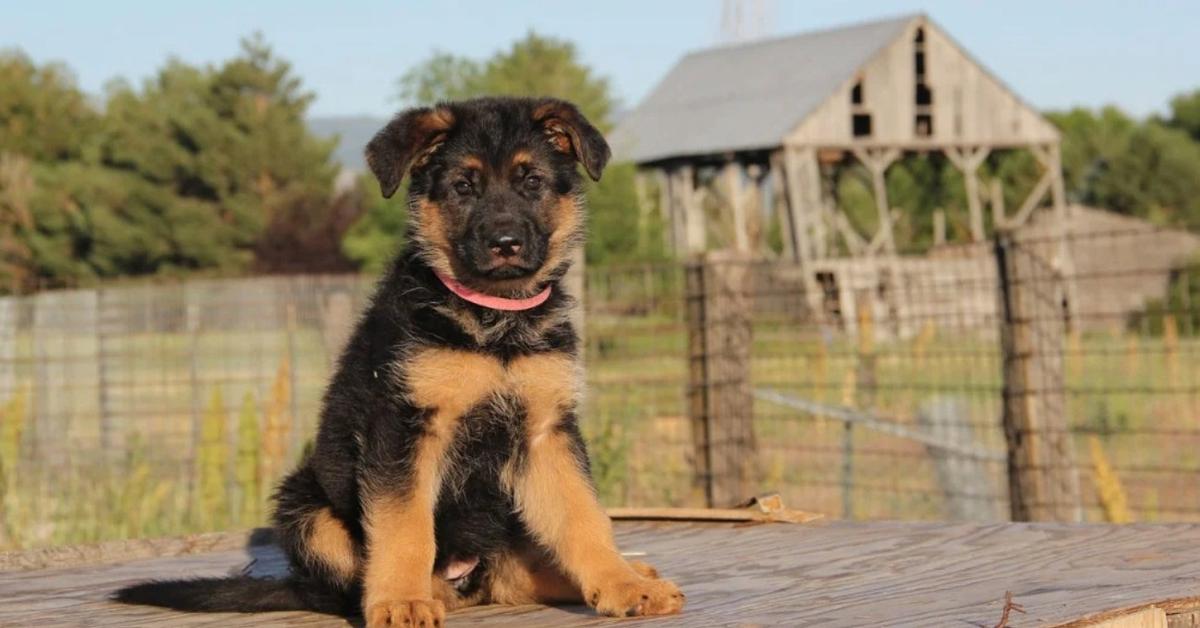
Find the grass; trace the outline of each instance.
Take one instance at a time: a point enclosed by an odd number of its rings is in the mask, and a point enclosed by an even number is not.
[[[1200,389],[1188,375],[1200,372],[1200,339],[1145,335],[1113,331],[1069,335],[1065,348],[1065,393],[1088,520],[1196,520],[1200,515]],[[921,408],[946,401],[956,404],[976,444],[1002,453],[1004,445],[1000,424],[1002,373],[996,338],[987,334],[942,332],[926,325],[909,340],[875,342],[869,381],[864,381],[862,350],[857,340],[842,335],[826,336],[798,325],[761,322],[755,329],[752,369],[753,384],[815,401],[870,408],[879,415],[916,428]],[[685,395],[684,332],[652,317],[590,327],[590,346],[602,345],[602,352],[589,354],[590,416],[593,452],[618,451],[621,472],[601,475],[602,493],[611,502],[695,504],[698,497],[690,484],[692,447]],[[841,422],[805,415],[760,400],[754,410],[762,488],[779,490],[795,506],[841,516],[848,505],[858,518],[938,519],[947,515],[947,502],[932,458],[921,444],[864,429],[854,429],[850,503],[843,500],[845,430]],[[1007,513],[1003,464],[986,464],[986,487],[997,518]],[[1119,483],[1125,489],[1128,515],[1114,514],[1111,487]],[[1107,462],[1101,466],[1092,464],[1097,446]]]
[[[29,333],[18,337],[15,366],[0,399],[0,547],[28,547],[181,533],[263,524],[271,486],[296,460],[312,429],[330,363],[318,329],[297,325],[288,330],[133,334],[105,346],[107,373],[100,374],[95,358],[100,348],[94,336],[60,337],[37,347]],[[1178,334],[1166,323],[1162,336],[1116,331],[1070,335],[1065,345],[1068,411],[1077,435],[1075,454],[1083,473],[1088,519],[1176,520],[1200,518],[1200,386],[1200,339]],[[588,388],[583,417],[599,492],[608,505],[695,505],[702,502],[692,478],[693,446],[687,399],[686,334],[675,301],[660,295],[658,307],[640,307],[636,290],[588,316]],[[966,419],[974,443],[1000,451],[1004,446],[999,427],[1001,368],[995,335],[955,332],[927,324],[908,339],[864,339],[764,316],[755,325],[752,368],[754,385],[829,404],[855,405],[916,429],[921,410],[949,403]],[[946,516],[948,503],[933,460],[923,446],[886,434],[855,428],[849,469],[844,455],[848,434],[841,423],[756,401],[757,471],[764,489],[780,490],[792,507],[860,518],[938,519]],[[1002,516],[1003,467],[994,463],[985,468],[985,486]],[[650,277],[640,284],[653,291],[679,287]],[[106,428],[99,419],[102,408],[120,419]]]

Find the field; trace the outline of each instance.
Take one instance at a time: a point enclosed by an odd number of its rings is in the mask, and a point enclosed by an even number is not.
[[[366,291],[361,278],[275,278],[179,286],[38,294],[10,305],[9,336],[0,336],[0,522],[0,545],[9,549],[261,525],[272,484],[302,453],[312,429],[331,358]],[[1007,518],[1003,437],[1000,426],[1001,362],[995,330],[946,328],[928,320],[911,336],[874,338],[868,319],[850,330],[816,325],[776,313],[754,318],[751,378],[755,389],[837,408],[855,409],[917,433],[935,433],[995,455],[978,459],[949,457],[919,441],[758,398],[753,406],[757,448],[752,453],[763,490],[779,490],[790,506],[855,519]],[[1200,370],[1200,340],[1164,324],[1162,333],[1113,329],[1071,333],[1064,344],[1066,393],[1087,520],[1200,520],[1200,427],[1196,375]],[[584,421],[599,490],[608,505],[682,505],[702,502],[693,479],[691,423],[687,417],[687,340],[677,268],[595,269],[589,277],[586,357],[588,384]]]

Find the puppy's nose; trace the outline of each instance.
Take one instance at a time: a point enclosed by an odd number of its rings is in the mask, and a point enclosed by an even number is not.
[[[497,257],[508,258],[516,256],[520,251],[522,247],[522,243],[520,239],[510,235],[503,235],[493,239],[489,244],[491,253]]]

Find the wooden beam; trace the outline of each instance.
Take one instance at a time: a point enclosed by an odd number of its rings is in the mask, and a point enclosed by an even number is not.
[[[675,254],[681,259],[703,251],[706,246],[706,226],[702,209],[699,202],[699,196],[694,184],[694,168],[690,165],[683,165],[676,168],[669,173],[673,237]]]
[[[812,187],[819,184],[815,149],[785,147],[782,153],[783,169],[786,175],[787,193],[798,260],[802,268],[802,278],[806,302],[814,316],[820,316],[820,302],[821,296],[814,276],[813,259],[813,245],[809,226],[819,208],[810,201],[818,191]],[[801,171],[809,169],[813,176],[804,177]],[[809,189],[804,188],[806,182]]]
[[[674,217],[672,211],[670,191],[670,182],[668,172],[663,169],[654,169],[654,177],[658,187],[658,204],[659,216],[664,243],[664,249],[674,254],[676,241],[674,237]]]
[[[983,212],[977,175],[978,168],[990,152],[990,147],[951,147],[943,150],[947,157],[963,174],[966,191],[972,240],[976,242],[982,241],[986,236],[983,217]]]
[[[771,155],[768,175],[772,191],[772,201],[780,229],[784,258],[793,262],[799,261],[797,244],[795,238],[795,230],[786,191],[786,175],[781,154],[777,152]]]
[[[835,213],[834,223],[846,246],[849,253],[853,256],[857,256],[861,255],[867,251],[868,244],[859,232],[850,223],[844,213],[839,211]]]
[[[998,177],[993,177],[989,184],[989,195],[988,202],[992,212],[993,218],[993,223],[998,229],[1006,224],[1007,216],[1003,194],[1003,189],[1001,181]]]
[[[885,149],[855,149],[853,152],[858,160],[866,166],[871,173],[873,193],[877,211],[878,228],[869,248],[872,252],[882,250],[891,253],[896,252],[893,221],[891,215],[891,209],[888,202],[886,182],[886,170],[902,154],[898,148],[887,148]]]
[[[804,194],[801,189],[800,160],[797,149],[785,148],[783,152],[783,169],[785,176],[787,197],[793,235],[793,240],[796,244],[797,260],[806,267],[813,260],[811,239],[808,227],[810,219],[809,208],[805,202]]]
[[[1023,202],[1019,209],[1011,219],[1005,217],[1005,223],[1002,225],[1006,228],[1014,228],[1022,225],[1026,223],[1032,213],[1045,197],[1053,182],[1054,176],[1052,171],[1046,170],[1033,189]]]
[[[826,233],[823,214],[824,210],[822,178],[816,149],[806,149],[796,154],[800,157],[797,161],[799,180],[799,187],[804,203],[803,205],[810,248],[811,259],[821,259],[828,248],[825,245]]]
[[[651,207],[649,175],[643,170],[637,169],[634,176],[635,191],[638,207],[637,245],[639,253],[646,251],[648,243],[648,236],[651,219],[650,214]]]
[[[685,175],[681,177],[682,182],[681,197],[684,201],[686,216],[687,250],[689,255],[703,252],[707,246],[707,223],[701,202],[702,191],[695,187],[695,169],[691,166],[684,167]]]
[[[1061,147],[1057,143],[1047,147],[1047,165],[1052,175],[1051,192],[1051,200],[1055,218],[1055,228],[1058,239],[1057,263],[1059,271],[1065,279],[1063,288],[1065,292],[1066,316],[1069,322],[1074,321],[1077,305],[1077,289],[1074,262],[1069,240],[1069,228],[1070,210],[1067,206],[1061,160]]]
[[[745,252],[750,249],[745,208],[745,197],[742,179],[743,175],[741,166],[734,158],[725,164],[722,170],[722,177],[725,190],[725,199],[731,212],[735,250]]]

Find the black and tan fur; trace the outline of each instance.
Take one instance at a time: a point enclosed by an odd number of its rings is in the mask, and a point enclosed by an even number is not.
[[[584,220],[578,164],[597,180],[610,154],[603,137],[572,105],[559,100],[494,98],[403,111],[367,146],[367,160],[387,197],[409,176],[410,229],[403,249],[384,278],[342,356],[326,395],[313,453],[279,486],[274,522],[293,574],[279,581],[240,578],[148,583],[120,590],[116,600],[200,611],[255,611],[307,609],[348,615],[361,612],[368,625],[441,625],[445,610],[481,603],[586,603],[608,616],[678,613],[684,602],[679,589],[646,565],[627,563],[617,551],[610,521],[597,502],[577,418],[581,381],[577,336],[568,318],[573,302],[559,286],[574,250],[582,244]],[[550,299],[531,310],[508,312],[479,307],[449,292],[434,273],[451,276],[476,291],[511,298],[529,297],[550,285]],[[473,557],[480,561],[469,575],[453,584],[439,575],[449,564]],[[497,251],[502,232],[521,245]]]

